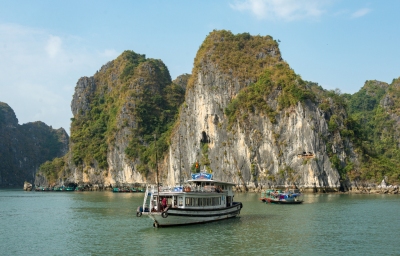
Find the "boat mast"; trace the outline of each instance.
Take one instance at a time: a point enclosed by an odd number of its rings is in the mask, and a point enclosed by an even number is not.
[[[178,134],[179,136],[179,140],[178,138],[179,146],[178,144],[179,148],[179,184],[180,188],[182,186],[181,183],[182,182],[181,175],[181,155],[180,140],[180,135]]]
[[[157,142],[156,136],[156,132],[154,135],[155,143],[155,152],[156,162],[155,160],[156,164],[156,171],[157,187],[157,211],[160,211],[159,202],[159,180],[158,169],[157,152],[157,146],[156,142]]]

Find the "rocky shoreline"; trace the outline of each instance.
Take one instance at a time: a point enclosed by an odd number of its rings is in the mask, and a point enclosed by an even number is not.
[[[399,186],[388,186],[386,187],[366,187],[350,188],[346,191],[339,191],[338,189],[326,188],[299,188],[300,192],[307,194],[318,193],[323,193],[354,194],[399,194]],[[246,188],[243,186],[237,186],[234,188],[234,192],[239,193],[260,193],[268,189],[280,189],[285,190],[286,188],[260,188],[262,187],[254,188],[255,187],[250,188]]]
[[[400,190],[399,186],[395,185],[383,186],[381,185],[377,186],[373,186],[359,187],[350,187],[345,191],[341,191],[336,188],[298,188],[301,192],[306,194],[325,193],[353,194],[399,194]],[[142,187],[146,187],[146,184],[134,183],[136,184],[127,184],[112,186],[105,186],[102,184],[90,184],[80,185],[74,184],[75,189],[76,187],[80,191],[111,191],[115,188],[123,188],[130,187],[135,188]],[[233,187],[233,191],[237,193],[260,193],[268,189],[278,189],[285,190],[287,187],[273,187],[265,186],[253,187],[249,187],[241,185],[236,185],[238,186]],[[29,182],[25,182],[23,189],[26,191],[33,191],[33,186]]]

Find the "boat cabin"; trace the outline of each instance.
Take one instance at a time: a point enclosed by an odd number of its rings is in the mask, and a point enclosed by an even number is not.
[[[153,186],[149,194],[151,198],[149,202],[144,205],[145,210],[149,205],[150,212],[159,211],[163,211],[167,208],[196,209],[215,209],[229,207],[233,205],[233,196],[234,198],[232,187],[236,184],[226,182],[214,181],[212,178],[212,174],[204,173],[192,174],[192,179],[187,181],[186,185],[182,187],[161,187],[156,190]]]

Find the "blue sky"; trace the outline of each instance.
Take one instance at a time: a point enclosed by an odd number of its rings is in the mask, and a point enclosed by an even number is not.
[[[118,1],[86,0],[82,1],[26,0],[1,0],[0,5],[0,101],[5,102],[13,108],[21,124],[40,120],[56,128],[63,127],[69,132],[71,114],[70,105],[76,83],[80,77],[93,75],[102,65],[115,58],[125,50],[132,50],[150,58],[161,59],[169,69],[172,79],[183,73],[191,73],[194,57],[203,40],[214,29],[223,29],[238,33],[248,32],[253,35],[269,35],[280,42],[282,56],[302,79],[316,82],[326,89],[339,89],[344,93],[355,93],[361,88],[366,80],[378,80],[390,83],[395,78],[400,77],[400,31],[399,27],[400,21],[400,1],[324,0],[212,0],[186,1],[182,0],[156,1]]]

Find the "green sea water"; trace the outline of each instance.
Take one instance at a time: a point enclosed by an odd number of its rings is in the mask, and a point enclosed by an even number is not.
[[[136,217],[136,207],[142,203],[144,193],[80,192],[26,192],[21,190],[1,189],[0,194],[0,255],[227,255],[400,255],[400,195],[390,195],[305,194],[305,203],[298,205],[274,205],[262,203],[258,194],[236,194],[235,201],[243,202],[243,208],[239,217],[222,221],[204,224],[156,229],[152,227],[152,221],[147,217]]]

